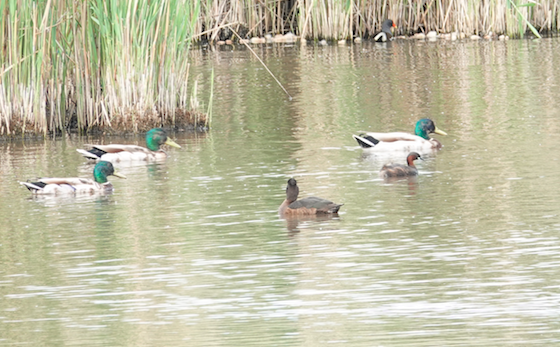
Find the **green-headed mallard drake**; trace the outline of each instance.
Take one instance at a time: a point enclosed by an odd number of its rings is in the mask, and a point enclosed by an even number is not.
[[[297,201],[299,190],[296,180],[292,178],[288,180],[286,191],[286,198],[279,208],[279,213],[282,215],[305,215],[328,214],[336,214],[342,205],[334,203],[328,200],[316,197],[308,197]]]
[[[374,35],[374,41],[379,42],[385,42],[391,39],[392,37],[392,28],[395,27],[396,29],[396,24],[390,19],[386,19],[382,24],[382,30]]]
[[[354,138],[362,148],[372,152],[385,152],[398,151],[409,152],[414,151],[424,153],[442,148],[441,143],[437,140],[429,137],[429,134],[435,133],[442,135],[447,135],[445,132],[437,128],[432,120],[425,118],[418,121],[415,128],[415,135],[402,132],[381,133],[369,132],[359,135],[353,135]]]
[[[418,171],[414,164],[414,160],[419,159],[423,160],[419,154],[415,152],[410,152],[407,157],[407,165],[399,164],[388,164],[384,165],[380,171],[380,176],[384,178],[397,177],[403,177],[414,176],[418,175]]]
[[[111,175],[122,178],[126,178],[125,176],[115,171],[112,163],[105,161],[100,161],[95,166],[93,172],[94,179],[78,178],[41,178],[36,181],[21,182],[19,183],[25,186],[35,195],[52,195],[75,194],[91,194],[110,191],[114,188],[106,177]]]
[[[88,159],[109,161],[114,163],[124,161],[152,161],[165,159],[168,155],[160,148],[163,144],[178,148],[182,147],[169,138],[164,130],[160,128],[154,128],[146,133],[146,148],[140,146],[115,144],[105,145],[84,145],[91,149],[87,150],[81,149],[76,150]]]

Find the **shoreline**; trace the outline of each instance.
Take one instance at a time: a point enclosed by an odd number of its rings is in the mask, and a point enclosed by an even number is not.
[[[168,118],[163,121],[163,117],[139,120],[137,123],[132,124],[130,120],[136,118],[129,116],[124,120],[114,120],[112,125],[98,125],[83,129],[79,128],[77,123],[74,123],[63,130],[59,129],[52,130],[45,133],[41,131],[36,131],[33,124],[28,123],[23,127],[19,125],[12,127],[9,135],[4,132],[0,134],[0,142],[9,141],[13,139],[41,139],[49,137],[54,137],[65,136],[66,134],[83,136],[96,135],[105,135],[114,136],[143,133],[153,128],[164,128],[162,129],[178,132],[196,132],[205,133],[209,131],[210,127],[209,117],[205,114],[193,111],[186,112],[180,112],[182,117],[176,117],[174,121]]]
[[[229,45],[243,45],[248,44],[252,45],[281,43],[304,43],[311,44],[316,43],[320,45],[339,44],[351,43],[374,42],[371,37],[364,38],[360,37],[356,37],[352,39],[330,40],[324,39],[318,40],[302,39],[290,32],[284,35],[278,34],[274,36],[268,34],[263,37],[252,37],[248,39],[234,40],[220,40],[213,42],[207,41],[199,45],[214,45],[218,46]],[[393,37],[390,41],[399,40],[435,41],[442,40],[452,41],[467,40],[503,41],[512,39],[509,35],[489,33],[477,35],[475,34],[470,35],[462,32],[438,33],[434,30],[427,33],[418,33],[411,35],[398,35]],[[524,38],[512,38],[518,40],[538,39],[528,31]],[[557,33],[549,33],[548,35],[542,34],[542,38],[549,38],[558,37]]]

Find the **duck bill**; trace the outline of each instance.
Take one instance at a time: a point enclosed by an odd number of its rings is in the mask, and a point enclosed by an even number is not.
[[[434,133],[441,135],[445,135],[443,136],[447,135],[447,133],[441,130],[436,127],[434,131]]]
[[[114,176],[125,179],[127,178],[126,176],[120,173],[116,172],[114,172],[113,175]]]
[[[165,144],[170,146],[173,147],[177,148],[181,148],[182,147],[175,142],[169,138],[168,137],[165,143]]]

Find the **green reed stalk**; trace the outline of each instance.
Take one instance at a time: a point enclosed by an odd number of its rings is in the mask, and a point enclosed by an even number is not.
[[[532,7],[536,4],[534,3],[529,3],[517,5],[511,0],[508,0],[508,2],[515,11],[517,12],[519,25],[519,33],[521,37],[523,37],[524,31],[523,24],[527,25],[536,37],[541,38],[540,34],[538,32],[534,26],[528,21],[526,16],[521,12],[520,7],[525,7],[527,8]]]

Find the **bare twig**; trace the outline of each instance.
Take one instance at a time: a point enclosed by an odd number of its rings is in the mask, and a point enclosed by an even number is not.
[[[274,79],[283,90],[288,96],[290,101],[293,100],[291,96],[281,83],[266,65],[248,44],[245,42],[243,40],[233,28],[231,28],[231,29],[236,36],[237,36],[241,43],[243,43],[255,56],[264,67]]]

